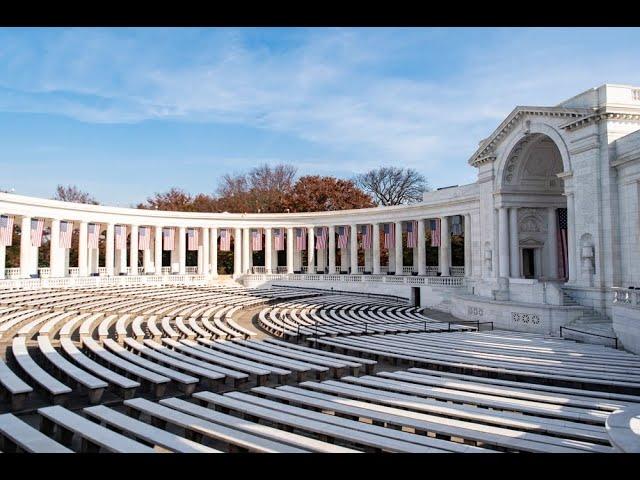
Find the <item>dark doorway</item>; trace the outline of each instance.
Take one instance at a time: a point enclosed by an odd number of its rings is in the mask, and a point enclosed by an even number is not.
[[[535,249],[531,248],[522,248],[523,270],[523,274],[524,278],[535,278],[535,261],[534,257]]]

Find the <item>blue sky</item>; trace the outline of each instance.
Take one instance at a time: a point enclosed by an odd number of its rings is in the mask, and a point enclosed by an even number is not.
[[[153,28],[112,28],[76,29],[44,28],[1,28],[0,37],[0,187],[20,194],[50,197],[58,183],[75,184],[97,197],[102,203],[125,206],[175,186],[193,193],[214,191],[221,174],[241,172],[259,164],[284,162],[298,165],[299,174],[313,173],[345,177],[381,165],[409,166],[420,170],[434,187],[473,182],[476,173],[466,162],[477,146],[516,105],[552,105],[601,83],[640,84],[639,29],[457,28],[313,28],[309,29]]]

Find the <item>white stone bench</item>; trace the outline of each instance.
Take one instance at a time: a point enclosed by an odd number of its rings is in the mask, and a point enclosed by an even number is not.
[[[114,368],[125,373],[133,376],[149,385],[154,392],[155,396],[163,396],[167,383],[170,382],[170,378],[158,374],[129,361],[106,350],[94,340],[90,338],[84,338],[84,345],[91,354],[105,362]],[[104,342],[107,346],[111,345],[119,346],[116,342],[107,338]]]
[[[0,384],[3,388],[4,391],[11,401],[11,408],[13,411],[20,410],[24,405],[24,403],[29,394],[33,391],[32,387],[25,382],[11,370],[5,362],[0,357]]]
[[[169,423],[181,428],[186,432],[191,432],[191,437],[196,441],[201,435],[228,444],[231,451],[241,448],[250,452],[273,453],[304,453],[305,450],[268,439],[258,435],[251,434],[202,419],[156,403],[140,398],[124,401],[125,406],[129,407],[131,413],[140,412],[150,416],[156,420],[156,426],[163,429],[164,423]]]
[[[114,322],[118,321],[123,318],[125,322],[129,317],[128,313],[123,315],[110,315],[105,317],[100,323],[98,327],[98,339],[102,340],[109,337],[109,330],[111,326]]]
[[[153,426],[130,417],[110,408],[101,405],[97,406],[84,408],[84,413],[89,416],[105,424],[127,433],[139,440],[168,450],[172,452],[183,453],[222,453],[217,450],[164,430]]]
[[[125,361],[134,365],[142,369],[147,372],[155,374],[160,378],[165,378],[174,381],[178,388],[189,396],[194,390],[199,381],[197,377],[187,375],[175,370],[166,367],[135,354],[112,340],[105,340],[105,345],[112,352]],[[164,395],[165,385],[164,383],[156,387],[156,396]]]
[[[183,317],[175,317],[175,325],[176,327],[182,335],[184,337],[191,339],[195,338],[199,335],[186,325],[184,321]]]
[[[55,378],[48,373],[35,362],[29,354],[26,344],[26,339],[23,337],[14,337],[12,345],[12,353],[16,361],[25,373],[33,379],[37,384],[41,386],[44,391],[49,397],[52,403],[57,404],[64,403],[67,399],[67,395],[72,392],[72,389]]]
[[[197,324],[197,322],[196,318],[192,317],[191,316],[188,320],[189,327],[196,333],[198,337],[210,338],[211,337],[211,333],[203,328]]]
[[[49,435],[54,434],[54,427],[57,427],[59,434],[63,439],[63,443],[69,443],[74,434],[81,438],[81,452],[102,450],[115,453],[155,453],[154,449],[149,447],[97,424],[60,406],[53,406],[37,409],[42,418],[41,427],[42,432]]]
[[[60,444],[10,413],[0,415],[0,436],[3,440],[3,452],[51,453],[73,453],[73,451]]]
[[[170,322],[170,317],[163,317],[161,321],[161,327],[167,337],[172,338],[180,338],[180,334],[173,329]]]
[[[115,372],[92,360],[81,352],[69,338],[61,338],[60,342],[62,349],[70,359],[74,361],[87,370],[118,388],[123,398],[133,398],[136,390],[141,384]]]
[[[99,403],[105,390],[108,386],[107,383],[73,364],[62,356],[57,351],[52,345],[48,336],[38,336],[37,342],[42,356],[50,362],[69,383],[73,382],[87,391],[90,404]]]
[[[91,316],[93,320],[100,318],[103,314],[100,313],[96,314],[84,313],[76,316],[66,321],[58,333],[60,338],[68,337],[72,336],[78,324]]]

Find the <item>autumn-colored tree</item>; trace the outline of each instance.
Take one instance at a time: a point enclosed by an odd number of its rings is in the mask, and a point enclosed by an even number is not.
[[[156,193],[152,196],[147,198],[145,203],[141,203],[137,205],[137,208],[144,209],[153,209],[171,211],[194,211],[193,203],[193,199],[191,195],[178,188],[171,188],[168,192],[162,193]]]
[[[77,186],[73,185],[64,186],[59,184],[56,189],[53,199],[61,201],[70,202],[89,204],[97,205],[100,203],[88,193],[80,190]]]
[[[370,197],[356,186],[353,181],[324,176],[303,176],[296,182],[290,195],[288,195],[286,204],[288,209],[293,212],[331,211],[375,207],[374,203]]]

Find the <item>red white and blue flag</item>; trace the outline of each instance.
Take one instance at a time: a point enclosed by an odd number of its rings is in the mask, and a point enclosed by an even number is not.
[[[220,251],[230,251],[230,233],[229,229],[221,229],[220,232]]]
[[[318,227],[320,228],[316,228],[316,249],[321,250],[321,249],[325,249],[327,247],[328,229],[327,227]]]
[[[371,249],[372,243],[372,226],[370,225],[362,225],[361,228],[362,245],[363,249]]]
[[[337,227],[338,239],[338,248],[346,248],[348,247],[349,239],[349,233],[347,229],[347,226],[339,226]]]
[[[198,249],[199,239],[198,230],[195,228],[188,228],[187,231],[187,250],[192,251],[197,251]]]
[[[296,251],[299,251],[306,250],[306,229],[304,228],[296,228],[295,236],[296,242]]]
[[[456,215],[451,217],[451,231],[452,235],[463,235],[464,231],[463,224],[463,220],[461,215]]]
[[[441,222],[439,218],[430,220],[430,224],[431,246],[434,247],[439,247],[441,244]]]
[[[417,227],[418,229],[417,221],[411,221],[407,223],[407,248],[416,248],[418,244],[417,233]]]
[[[10,216],[2,215],[0,218],[0,246],[12,246],[12,242],[14,221],[14,217]],[[4,265],[1,265],[0,268],[4,268]]]
[[[384,239],[384,248],[391,249],[395,247],[395,224],[390,223],[386,223],[383,227]]]
[[[126,226],[122,225],[115,225],[115,248],[119,250],[126,250],[127,246],[127,235]]]
[[[283,228],[276,228],[278,229],[274,229],[274,240],[275,250],[278,251],[284,251],[285,249],[285,233]]]
[[[73,222],[67,221],[60,221],[59,243],[59,247],[67,249],[71,248],[72,237],[73,229]]]
[[[151,237],[150,233],[151,227],[144,226],[139,228],[138,235],[138,250],[148,250],[150,247],[150,237]]]
[[[561,208],[557,210],[558,226],[557,234],[558,236],[557,242],[558,248],[558,274],[559,278],[568,278],[569,273],[568,270],[568,237],[567,233],[568,227],[567,212],[567,208]]]
[[[89,223],[88,226],[88,249],[95,249],[99,248],[99,239],[101,224]]]
[[[261,251],[263,248],[263,233],[262,229],[256,229],[251,231],[251,247],[252,251]]]
[[[163,228],[162,234],[163,238],[163,250],[173,251],[175,242],[175,235],[174,228]]]
[[[36,247],[40,247],[42,243],[42,239],[44,227],[44,219],[31,219],[31,230],[30,235],[32,246]]]

